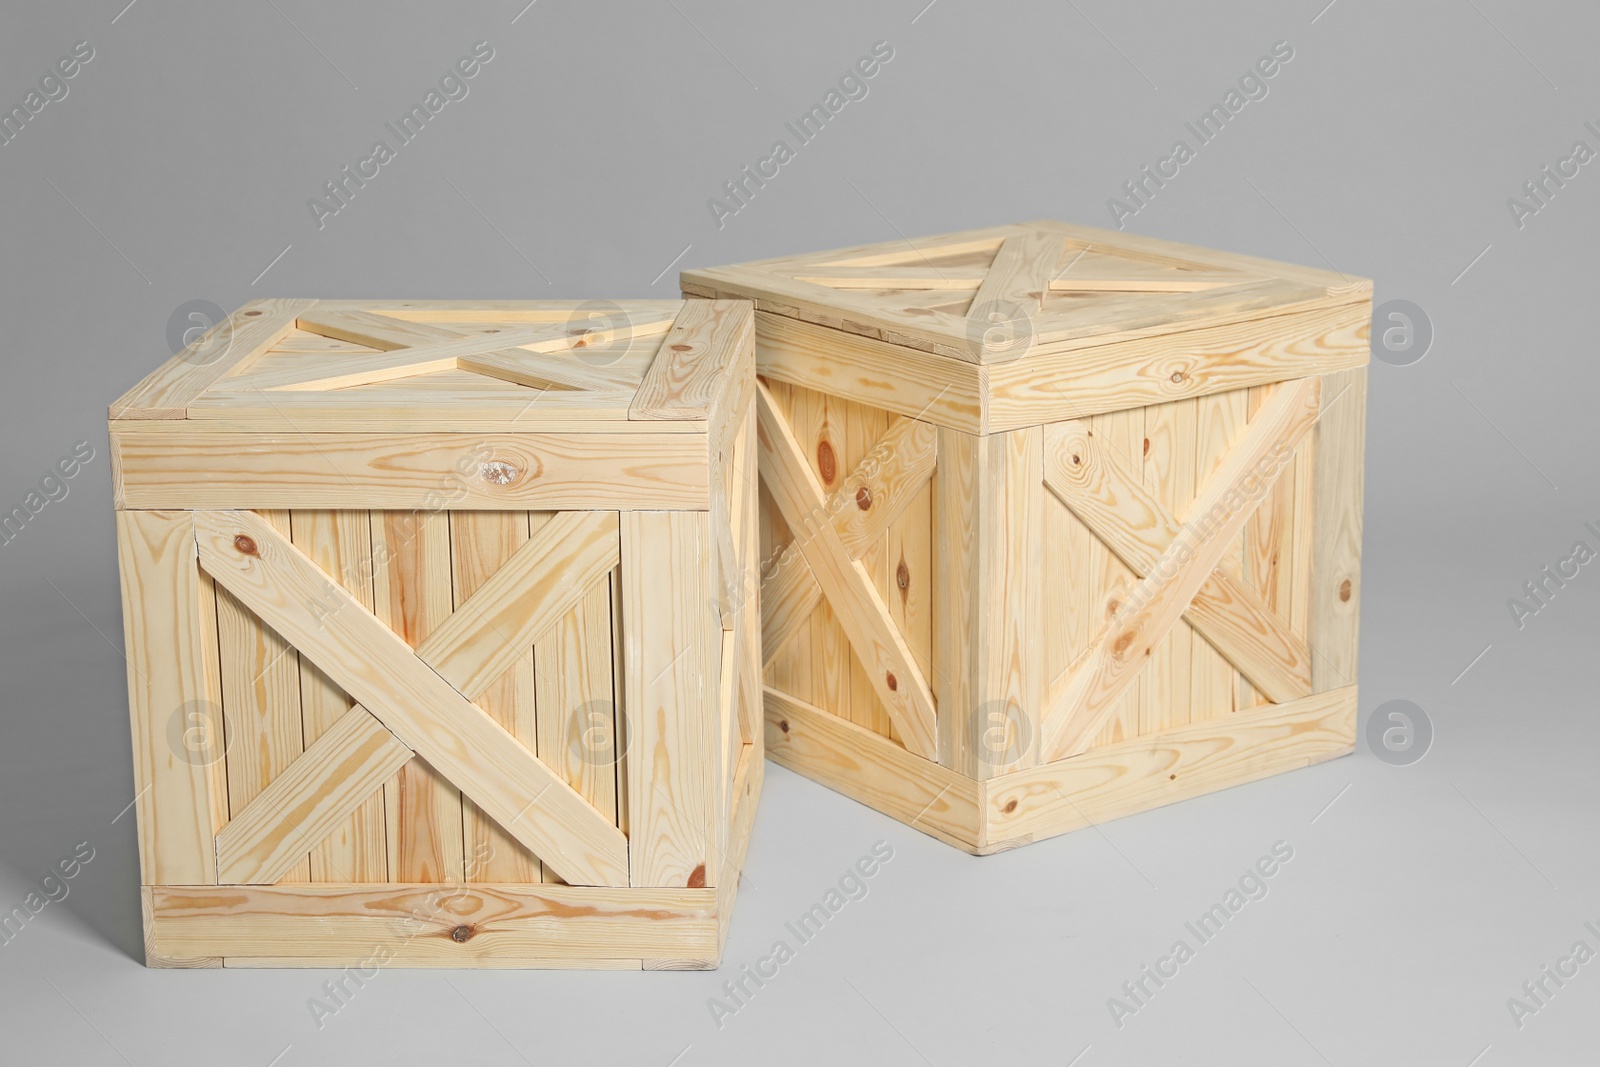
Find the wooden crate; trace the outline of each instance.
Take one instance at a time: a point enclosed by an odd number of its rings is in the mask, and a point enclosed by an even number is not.
[[[1363,434],[1371,284],[1363,279],[1090,228],[1040,222],[684,273],[685,295],[756,300],[766,743],[769,757],[949,843],[980,855],[1346,753],[1354,739]]]
[[[746,301],[504,302],[259,300],[245,306],[112,405],[110,422],[130,691],[147,958],[151,966],[447,966],[711,968],[721,952],[762,779],[752,309]]]

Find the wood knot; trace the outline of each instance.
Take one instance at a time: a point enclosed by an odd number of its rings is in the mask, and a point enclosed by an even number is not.
[[[687,352],[692,350],[692,345],[680,343],[670,346],[672,351],[677,352]]]
[[[252,310],[244,312],[244,317],[257,317],[264,313],[260,310]]]
[[[451,932],[451,939],[457,943],[465,943],[473,936],[474,932],[473,927],[466,925],[461,925],[454,928]]]
[[[1347,602],[1351,599],[1352,593],[1352,585],[1351,580],[1347,578],[1342,581],[1338,588],[1338,595],[1341,602]]]
[[[781,732],[788,734],[790,730],[790,726],[787,720],[785,719],[778,722],[778,726]]]
[[[687,888],[696,889],[706,888],[706,865],[701,862],[691,873],[687,882]]]
[[[234,547],[240,552],[246,555],[259,557],[258,547],[255,541],[250,536],[243,534],[239,534],[233,540]]]
[[[1151,445],[1150,439],[1146,436],[1143,440],[1143,446],[1142,451],[1144,455],[1148,456]]]
[[[869,510],[873,503],[873,498],[869,487],[865,485],[859,487],[855,495],[855,500],[857,505],[860,510],[865,511]]]
[[[896,571],[896,585],[904,594],[909,588],[911,577],[907,563],[902,559],[898,564]]]
[[[1018,806],[1018,801],[1014,797],[1006,803],[1002,809],[1003,813],[1009,814],[1015,811]]]
[[[1120,658],[1126,653],[1129,648],[1135,641],[1137,636],[1134,631],[1128,631],[1119,636],[1115,642],[1112,649],[1114,655]]]
[[[1071,456],[1071,463],[1075,466],[1081,465],[1081,458],[1079,454],[1073,453]]]
[[[898,685],[897,679],[893,672],[886,672],[886,684],[890,692],[897,691]]]
[[[817,462],[819,474],[825,484],[832,485],[837,475],[837,462],[835,454],[830,442],[826,439],[819,441],[817,447]]]
[[[1174,371],[1171,376],[1171,381],[1174,383],[1181,383],[1185,380],[1186,376],[1182,371]]]
[[[1171,780],[1175,780],[1177,776],[1176,775],[1175,773],[1171,773],[1173,774],[1169,774],[1169,781]]]

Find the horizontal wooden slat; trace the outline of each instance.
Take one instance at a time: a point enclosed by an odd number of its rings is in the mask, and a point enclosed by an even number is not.
[[[940,425],[975,433],[983,433],[985,387],[982,369],[975,365],[810,323],[758,311],[756,315],[757,372],[761,375]]]
[[[1050,351],[1039,345],[1024,359],[987,368],[989,387],[985,416],[987,431],[994,432],[1162,403],[1365,365],[1369,359],[1370,306],[1349,303],[1192,330],[1179,336],[1150,337],[1064,351]]]
[[[219,882],[272,884],[281,878],[409,761],[414,752],[359,705],[349,710],[217,834],[216,851]]]
[[[137,509],[171,507],[217,509],[245,508],[484,509],[706,509],[709,505],[709,463],[705,435],[641,432],[636,435],[588,434],[250,434],[191,431],[186,433],[112,433],[112,444],[119,473],[118,506]],[[506,486],[483,476],[483,465],[507,463],[518,475]]]
[[[348,959],[369,961],[380,951],[399,964],[455,963],[464,967],[515,957],[581,960],[700,953],[715,959],[717,946],[716,890],[576,887],[556,885],[512,886],[413,884],[343,886],[161,887],[152,888],[152,942],[159,951],[174,956],[212,956],[265,958]]]
[[[201,565],[219,582],[493,818],[571,884],[622,885],[627,882],[627,847],[624,835],[502,727],[420,660],[404,642],[261,518],[249,512],[195,512]]]
[[[1281,704],[1264,706],[1095,749],[1075,757],[1004,775],[986,783],[982,805],[993,851],[1085,827],[1344,755],[1354,748],[1357,687],[1351,686]]]
[[[555,515],[417,647],[415,654],[469,699],[474,698],[522,657],[540,635],[575,606],[591,587],[619,563],[618,513],[606,511],[572,511]]]
[[[907,751],[889,739],[768,686],[765,690],[765,754],[774,761],[954,846],[974,851],[979,845],[979,782]]]

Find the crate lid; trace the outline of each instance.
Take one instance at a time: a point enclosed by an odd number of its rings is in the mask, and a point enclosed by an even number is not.
[[[683,272],[680,285],[687,296],[753,298],[756,309],[973,363],[1004,363],[1036,355],[1369,300],[1372,282],[1363,278],[1118,232],[1048,220]]]
[[[520,432],[554,428],[615,432],[674,429],[703,432],[739,402],[754,317],[747,301],[355,300],[263,299],[245,305],[215,325],[110,406],[110,418],[125,429],[162,420],[213,431],[487,431]]]

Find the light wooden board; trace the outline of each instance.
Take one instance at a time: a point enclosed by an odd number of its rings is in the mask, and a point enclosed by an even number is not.
[[[1309,640],[1312,648],[1312,687],[1319,692],[1352,684],[1356,680],[1359,631],[1362,500],[1367,372],[1364,368],[1323,377],[1323,409],[1313,444],[1314,519],[1310,564]]]
[[[600,959],[697,953],[717,957],[716,891],[712,889],[600,889],[595,887],[440,885],[410,883],[384,885],[214,888],[158,887],[151,889],[153,942],[163,954],[220,956],[243,963],[250,957],[370,960],[381,949],[397,964],[452,961],[459,966],[473,966],[499,958]]]
[[[915,755],[878,734],[768,687],[765,692],[766,729],[765,748],[769,759],[957,847],[969,847],[979,836],[978,781]]]
[[[417,658],[405,643],[340,589],[329,594],[343,598],[338,610],[317,619],[303,601],[322,582],[320,571],[268,525],[247,512],[198,512],[195,516],[202,566],[255,611],[271,618],[273,625],[297,648],[514,835],[574,884],[619,884],[626,876],[626,842],[616,829],[509,734]],[[249,537],[254,553],[242,551],[236,538]]]
[[[217,879],[214,838],[228,816],[214,593],[210,581],[199,572],[191,516],[184,512],[117,512],[116,520],[133,747],[135,806],[137,814],[141,879],[145,883],[214,884]]]
[[[626,512],[621,521],[621,617],[628,744],[628,862],[633,886],[713,886],[719,872],[711,867],[710,843],[717,791],[713,778],[718,768],[716,686],[722,629],[716,612],[708,514],[687,512]]]
[[[476,436],[461,434],[301,434],[288,430],[282,433],[113,433],[112,446],[120,471],[119,507],[144,509],[174,506],[213,509],[278,507],[449,510],[568,509],[705,509],[709,504],[707,440],[703,434],[541,434]]]
[[[990,851],[997,851],[1334,758],[1353,750],[1356,722],[1356,688],[1347,687],[1281,704],[1236,713],[1221,721],[1191,724],[1019,772],[986,783],[983,804]]]

